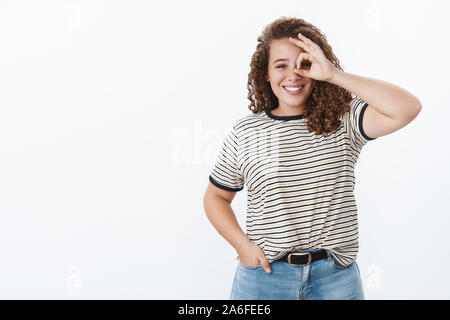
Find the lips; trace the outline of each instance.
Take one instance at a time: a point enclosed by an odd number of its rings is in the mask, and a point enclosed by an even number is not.
[[[295,86],[297,87],[292,86],[288,86],[288,88],[296,88],[300,87],[300,89],[295,91],[289,90],[285,87],[287,86],[282,86],[285,92],[289,94],[290,95],[297,95],[301,93],[303,91],[304,85],[300,85],[302,86]]]

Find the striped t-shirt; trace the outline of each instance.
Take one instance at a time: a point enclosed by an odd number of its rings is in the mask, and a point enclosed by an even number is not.
[[[354,169],[362,147],[369,141],[374,139],[367,136],[362,129],[363,115],[368,103],[355,96],[350,103],[350,110],[341,117],[341,126],[326,137],[308,131],[304,115],[288,116],[276,116],[267,110],[256,114],[250,114],[236,121],[224,140],[208,180],[217,187],[230,191],[241,191],[246,184],[248,190],[246,228],[246,236],[263,250],[270,264],[290,251],[317,249],[327,249],[341,265],[347,266],[355,260],[359,249],[357,210],[354,194],[355,179]]]

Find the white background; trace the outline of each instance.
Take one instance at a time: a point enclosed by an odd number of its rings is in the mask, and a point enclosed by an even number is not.
[[[370,142],[364,148],[357,164],[355,194],[358,207],[360,246],[358,258],[367,299],[450,299],[449,204],[449,99],[448,76],[450,72],[447,35],[450,26],[448,1],[157,1],[12,1],[0,0],[0,299],[228,299],[237,263],[235,250],[216,232],[204,213],[203,196],[219,145],[235,120],[248,114],[247,81],[251,58],[263,27],[282,16],[298,17],[314,24],[324,33],[345,71],[394,83],[413,93],[422,103],[422,112],[410,125],[394,133]],[[246,188],[236,196],[232,206],[245,231]]]

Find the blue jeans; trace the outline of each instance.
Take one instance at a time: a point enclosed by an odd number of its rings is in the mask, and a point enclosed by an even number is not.
[[[256,267],[249,267],[245,266],[239,262],[235,275],[230,298],[232,300],[364,300],[364,296],[359,268],[356,261],[346,267],[341,265],[333,258],[327,249],[327,258],[316,261],[304,266],[294,266],[287,263],[287,262],[275,261],[271,263],[271,273],[266,273],[264,269],[260,265]],[[312,252],[317,250],[301,251],[302,252]]]

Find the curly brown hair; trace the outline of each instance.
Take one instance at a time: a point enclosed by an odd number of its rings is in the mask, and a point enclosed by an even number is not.
[[[286,17],[281,17],[265,27],[261,35],[257,38],[258,42],[256,50],[253,55],[250,64],[251,70],[248,76],[248,82],[247,87],[249,91],[248,98],[251,102],[248,108],[255,114],[266,110],[270,111],[278,107],[278,99],[273,92],[265,77],[268,72],[269,53],[272,40],[291,37],[296,38],[300,32],[321,47],[323,52],[326,57],[338,70],[343,71],[338,59],[333,52],[325,37],[318,28],[302,19]],[[331,132],[335,131],[341,124],[339,117],[350,110],[349,102],[352,100],[352,93],[342,88],[330,83],[323,81],[318,81],[313,79],[313,90],[306,104],[304,116],[308,130],[326,136]]]

